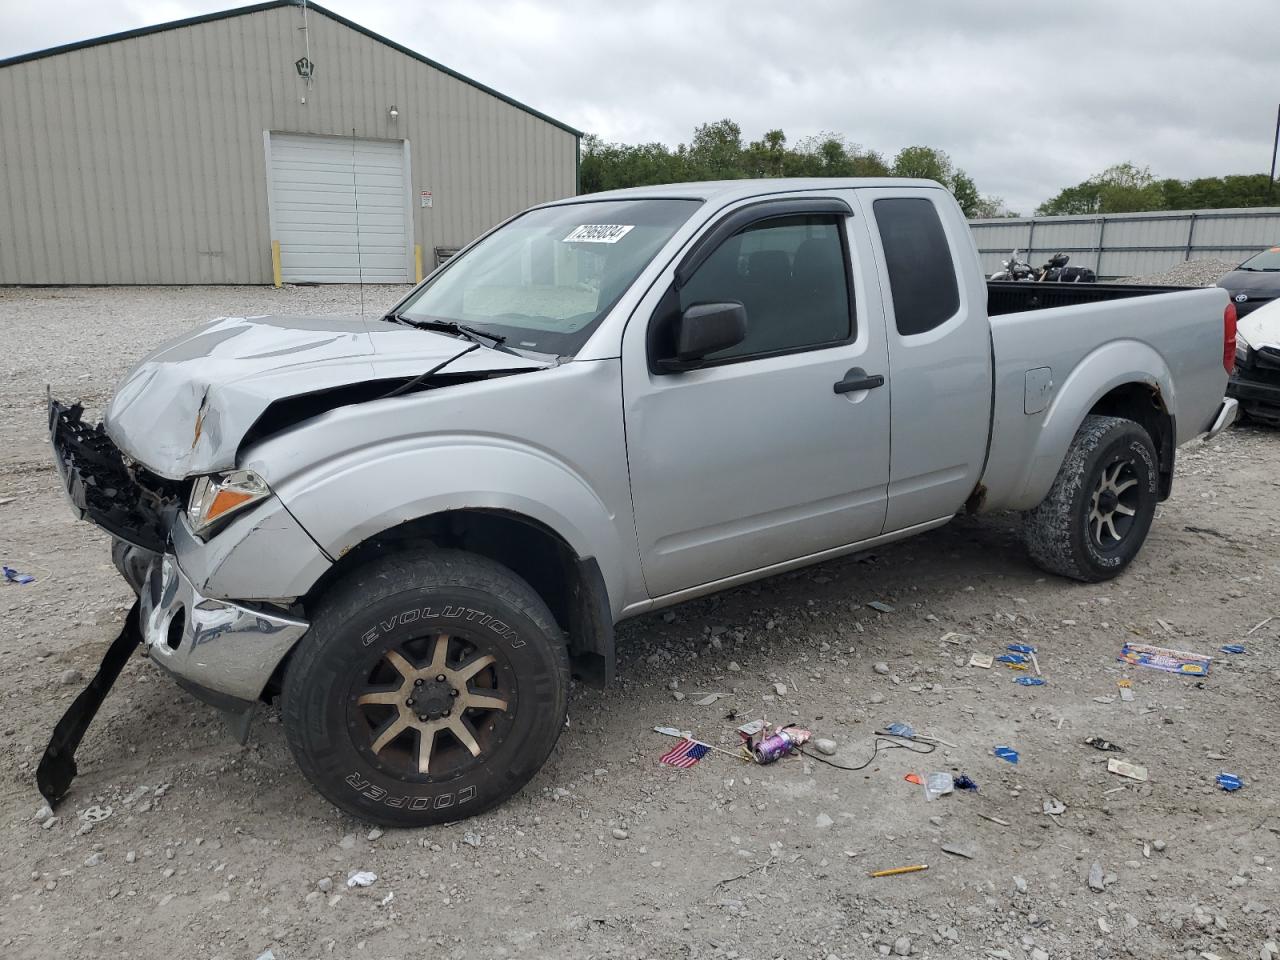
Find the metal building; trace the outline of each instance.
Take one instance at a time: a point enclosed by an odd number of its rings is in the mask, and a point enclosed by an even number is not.
[[[576,193],[580,132],[323,8],[300,0],[276,0],[0,60],[0,284],[151,284],[323,282],[410,282],[432,269],[434,261],[525,206]]]

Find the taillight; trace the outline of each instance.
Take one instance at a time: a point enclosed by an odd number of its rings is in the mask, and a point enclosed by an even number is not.
[[[1237,327],[1237,312],[1235,304],[1229,302],[1224,311],[1223,321],[1224,325],[1223,338],[1223,365],[1228,375],[1234,373],[1235,363]]]

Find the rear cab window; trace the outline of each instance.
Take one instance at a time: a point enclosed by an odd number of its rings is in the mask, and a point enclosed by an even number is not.
[[[924,197],[878,198],[873,205],[889,278],[897,331],[903,337],[929,332],[957,314],[960,305],[955,263],[936,206]]]

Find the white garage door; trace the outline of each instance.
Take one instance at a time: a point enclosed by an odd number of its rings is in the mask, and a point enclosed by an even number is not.
[[[364,282],[409,282],[413,263],[409,198],[408,152],[404,142],[268,133],[269,210],[273,237],[280,245],[282,279],[287,282],[355,282],[362,276]]]

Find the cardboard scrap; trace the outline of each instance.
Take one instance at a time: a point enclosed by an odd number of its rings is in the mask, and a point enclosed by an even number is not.
[[[1107,767],[1108,772],[1140,782],[1147,782],[1148,776],[1146,767],[1111,757],[1108,761]]]
[[[1179,674],[1195,676],[1208,676],[1212,658],[1200,654],[1135,643],[1125,643],[1117,659],[1122,662]]]

